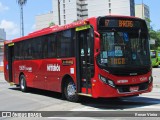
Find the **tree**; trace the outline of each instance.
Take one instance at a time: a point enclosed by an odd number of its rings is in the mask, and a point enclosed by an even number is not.
[[[150,45],[151,49],[156,49],[154,50],[158,49],[159,46],[160,48],[160,31],[156,31],[152,29],[149,31],[150,35],[150,39],[154,39],[155,41],[155,45],[151,45],[151,47]]]
[[[49,28],[51,26],[53,26],[56,24],[54,22],[50,22],[49,24]]]
[[[155,40],[155,44],[153,45],[152,43],[150,46],[151,49],[153,49],[157,50],[158,48],[159,46],[160,48],[160,30],[156,31],[152,28],[154,27],[150,25],[151,21],[149,18],[145,18],[145,22],[146,21],[149,32],[150,36],[150,41],[151,39]]]
[[[72,22],[77,22],[79,20],[75,20]]]
[[[23,17],[23,7],[27,2],[27,0],[17,0],[17,2],[20,7],[20,26],[21,36],[24,36],[24,25],[23,22],[24,24]]]
[[[159,46],[160,48],[160,31],[156,31],[157,35],[157,50]]]
[[[152,28],[150,25],[151,21],[152,22],[149,18],[145,18],[145,20],[147,24],[148,29],[151,30]]]

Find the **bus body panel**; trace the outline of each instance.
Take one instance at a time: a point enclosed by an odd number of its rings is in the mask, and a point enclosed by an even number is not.
[[[95,67],[97,67],[96,71],[98,74],[97,73],[95,77],[94,75],[94,79],[92,79],[92,97],[96,98],[103,97],[105,98],[110,97],[116,97],[131,96],[138,95],[144,93],[151,92],[153,87],[153,82],[149,83],[148,82],[149,78],[152,74],[151,72],[147,72],[149,73],[143,75],[129,76],[117,76],[110,74],[104,70],[98,69],[98,66]],[[129,88],[132,86],[139,86],[143,89],[142,87],[146,87],[148,88],[140,91],[130,92],[132,91],[119,93],[118,88],[123,88],[122,86]],[[100,80],[98,75],[101,75],[112,80],[113,80],[116,85],[116,87],[115,88],[110,86],[106,84]]]
[[[9,78],[8,67],[8,63],[5,59],[4,62],[4,69],[5,73],[4,71],[4,77],[7,82],[9,82]]]
[[[24,74],[26,78],[27,86],[30,87],[36,88],[49,90],[52,91],[61,92],[61,86],[62,78],[66,75],[70,75],[75,81],[75,74],[76,76],[75,67],[76,69],[75,64],[71,65],[62,65],[62,61],[65,60],[72,60],[74,64],[75,63],[75,59],[73,58],[69,58],[65,59],[53,59],[35,60],[30,60],[18,61],[14,61],[13,65],[14,63],[15,78],[14,82],[15,84],[19,84],[19,78],[21,73],[23,73]]]

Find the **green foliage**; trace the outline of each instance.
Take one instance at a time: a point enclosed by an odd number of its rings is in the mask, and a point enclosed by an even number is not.
[[[149,18],[145,18],[148,28],[150,36],[150,41],[151,39],[155,40],[155,45],[150,45],[150,48],[153,49],[157,50],[158,48],[159,46],[160,48],[160,30],[157,30],[157,31],[152,28],[154,27],[150,26],[151,20]]]
[[[55,25],[55,23],[54,22],[50,22],[49,25],[49,27]]]
[[[79,20],[75,20],[72,22],[77,22]]]
[[[158,31],[160,30],[156,31],[152,29],[149,31],[150,35],[150,39],[154,39],[155,41],[155,45],[152,45],[150,46],[152,50],[153,49],[157,50],[158,48],[159,46],[160,48],[160,31]]]
[[[149,30],[151,30],[152,29],[150,25],[151,21],[149,18],[145,18],[146,23]]]

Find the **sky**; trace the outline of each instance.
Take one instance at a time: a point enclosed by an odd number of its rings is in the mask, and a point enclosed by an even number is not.
[[[13,39],[19,37],[20,37],[20,8],[17,3],[17,0],[0,0],[0,28],[5,28],[5,30],[7,34],[7,40]],[[52,0],[27,0],[27,4],[24,7],[24,29],[25,35],[29,34],[31,32],[35,31],[35,16],[38,15],[47,13],[52,10]],[[151,25],[155,31],[160,29],[160,15],[159,10],[160,4],[160,0],[143,0],[144,4],[148,5],[150,8],[150,13]],[[135,0],[135,3],[138,4],[142,3],[142,0]]]

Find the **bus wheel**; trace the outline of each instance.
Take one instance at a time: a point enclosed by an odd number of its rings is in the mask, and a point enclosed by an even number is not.
[[[26,92],[27,90],[26,80],[24,75],[21,75],[20,78],[20,88],[22,92]]]
[[[65,85],[64,89],[64,93],[67,100],[73,102],[78,102],[79,98],[79,97],[76,92],[76,87],[73,81],[71,80],[69,80]]]

